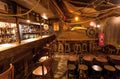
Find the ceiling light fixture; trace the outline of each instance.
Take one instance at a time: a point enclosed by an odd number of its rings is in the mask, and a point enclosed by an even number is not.
[[[75,20],[76,21],[80,20],[79,19],[76,15]]]

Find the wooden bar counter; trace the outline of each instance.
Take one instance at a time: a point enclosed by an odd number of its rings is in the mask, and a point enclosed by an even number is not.
[[[0,47],[0,73],[4,71],[9,67],[9,63],[12,63],[15,67],[15,79],[24,79],[28,78],[29,79],[28,77],[31,72],[34,65],[33,58],[34,55],[39,51],[47,44],[54,40],[57,37],[54,35],[50,35],[48,36],[44,36],[40,38],[37,38],[25,40],[21,41],[21,43],[3,44],[1,44]]]

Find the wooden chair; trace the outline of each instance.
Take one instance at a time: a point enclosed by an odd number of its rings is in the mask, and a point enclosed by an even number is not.
[[[10,69],[8,69],[2,73],[0,75],[0,79],[14,79],[14,67],[11,63],[9,68]]]
[[[69,43],[65,43],[65,50],[64,48],[65,52],[65,53],[69,53],[70,51],[70,44]]]

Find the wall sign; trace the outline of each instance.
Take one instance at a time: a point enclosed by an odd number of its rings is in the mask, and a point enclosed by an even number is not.
[[[100,46],[104,46],[104,33],[99,33],[98,37],[99,41],[98,45]]]

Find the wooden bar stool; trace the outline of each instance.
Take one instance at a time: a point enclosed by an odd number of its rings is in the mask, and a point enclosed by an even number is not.
[[[78,43],[77,42],[74,46],[74,52],[77,54],[82,53],[81,50],[82,49],[80,44]]]
[[[65,50],[64,48],[65,52],[65,53],[69,53],[70,51],[70,44],[69,43],[65,43]]]
[[[68,76],[69,79],[70,77],[70,79],[74,77],[75,79],[76,77],[75,72],[77,75],[77,71],[78,67],[77,68],[78,60],[78,56],[76,55],[70,55],[68,58],[68,63],[67,61],[68,68],[68,72],[70,72]],[[71,75],[71,73],[72,73],[72,74]]]
[[[80,64],[78,65],[79,75],[79,79],[87,79],[88,76],[87,75],[88,71],[87,73],[88,67],[88,66],[84,64]]]
[[[67,66],[68,70],[68,79],[76,79],[76,68],[75,64],[68,64],[68,68]]]
[[[108,62],[107,58],[100,56],[99,56],[95,57],[94,65],[95,64],[101,66],[107,65],[108,63]]]
[[[78,63],[78,59],[80,58],[76,55],[70,55],[68,58],[68,64],[73,64],[77,65]]]
[[[49,78],[53,79],[53,75],[52,66],[52,58],[47,58],[46,60],[41,63],[42,62],[38,62],[37,65],[36,69],[34,69],[32,73],[35,77],[45,79],[47,79],[47,75],[49,72],[51,77]]]
[[[82,43],[82,52],[88,52],[88,47],[87,43]]]
[[[114,75],[116,75],[116,79],[120,79],[120,65],[115,65],[116,70],[116,74]]]
[[[95,79],[101,79],[102,71],[103,70],[101,66],[97,65],[93,65],[92,68],[93,69],[92,74],[92,78]]]
[[[110,65],[104,65],[104,70],[105,68],[104,74],[104,78],[107,79],[115,79],[115,71],[116,71],[115,67],[114,67]]]
[[[10,69],[8,69],[2,73],[0,75],[0,79],[14,79],[14,67],[11,63],[9,68]]]

